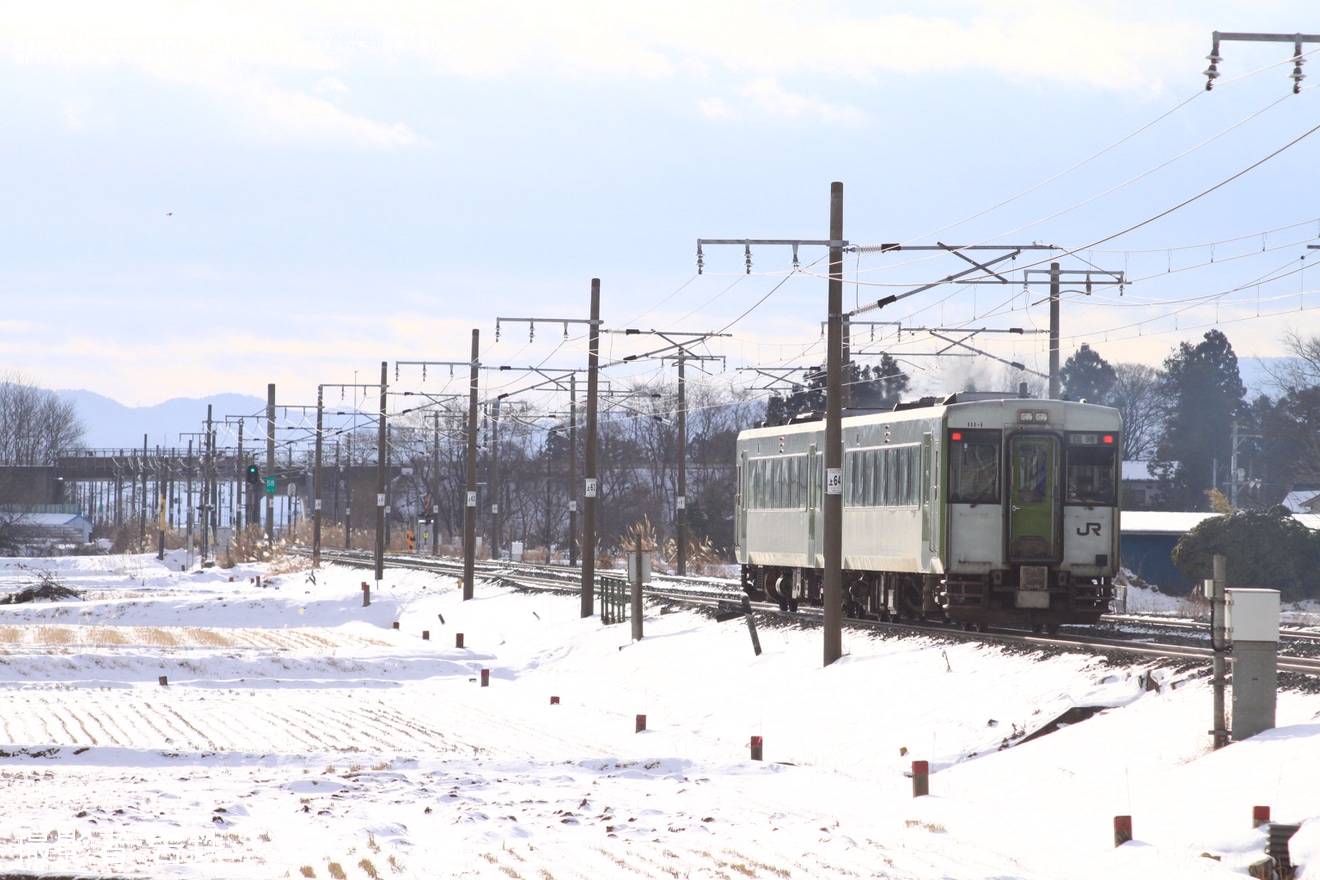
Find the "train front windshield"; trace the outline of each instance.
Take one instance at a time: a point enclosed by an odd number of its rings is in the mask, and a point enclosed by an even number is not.
[[[950,502],[970,504],[999,504],[999,479],[1001,431],[963,429],[950,432],[951,451],[949,465]]]
[[[1066,504],[1100,506],[1114,506],[1117,501],[1118,444],[1116,436],[1112,434],[1085,432],[1069,434],[1066,463]]]

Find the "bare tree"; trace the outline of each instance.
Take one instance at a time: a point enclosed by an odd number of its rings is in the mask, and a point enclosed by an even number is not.
[[[1295,331],[1286,331],[1281,341],[1285,350],[1289,353],[1289,357],[1281,359],[1273,366],[1266,366],[1266,370],[1283,395],[1294,394],[1300,390],[1320,385],[1320,335],[1304,337]]]
[[[1147,365],[1135,363],[1114,364],[1115,379],[1108,396],[1111,405],[1118,409],[1123,418],[1124,460],[1140,460],[1150,458],[1154,453],[1156,444],[1162,433],[1166,415],[1166,405],[1161,391],[1162,379],[1160,371]]]
[[[0,379],[0,465],[32,466],[52,464],[58,451],[71,448],[80,442],[85,430],[73,403],[61,399],[55,392],[40,388],[26,381],[21,375],[14,373]]]

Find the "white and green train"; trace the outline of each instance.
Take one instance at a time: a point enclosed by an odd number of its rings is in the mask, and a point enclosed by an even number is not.
[[[1119,554],[1121,417],[1116,409],[1091,404],[970,392],[900,404],[894,411],[843,418],[842,553],[844,611],[847,616],[886,619],[944,618],[975,629],[989,624],[1053,630],[1062,624],[1094,623],[1109,607]],[[782,607],[821,603],[823,567],[824,421],[748,430],[739,434],[735,537],[744,590],[754,599],[778,601]]]

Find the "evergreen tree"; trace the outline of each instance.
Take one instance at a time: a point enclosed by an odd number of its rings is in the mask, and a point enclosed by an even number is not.
[[[855,362],[849,363],[850,409],[891,410],[909,388],[910,380],[895,359],[883,353],[877,366],[863,366]],[[767,400],[765,421],[769,425],[781,425],[800,415],[814,413],[823,416],[826,408],[827,368],[823,365],[803,371],[804,385],[795,385],[788,395],[774,395]]]
[[[903,393],[908,390],[910,380],[894,358],[883,352],[879,365],[860,367],[855,362],[850,364],[852,378],[851,393],[851,409],[863,409],[892,410],[893,406],[901,401]]]
[[[1164,361],[1163,390],[1169,413],[1156,452],[1163,506],[1169,509],[1194,510],[1207,508],[1205,493],[1217,484],[1216,470],[1225,471],[1230,459],[1232,426],[1235,419],[1243,416],[1245,388],[1239,374],[1237,358],[1227,337],[1217,329],[1205,333],[1202,343],[1193,346],[1185,341]]]
[[[1068,399],[1080,401],[1085,400],[1092,403],[1108,404],[1116,379],[1116,370],[1087,344],[1083,344],[1076,353],[1069,357],[1060,370],[1060,376],[1063,392]]]

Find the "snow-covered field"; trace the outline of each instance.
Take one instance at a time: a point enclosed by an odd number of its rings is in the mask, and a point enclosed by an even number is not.
[[[824,669],[819,630],[761,627],[762,656],[754,656],[745,624],[648,607],[645,639],[632,644],[629,626],[579,619],[577,598],[518,594],[480,582],[466,604],[450,578],[391,571],[363,608],[361,572],[338,567],[266,577],[261,567],[181,572],[178,559],[105,557],[0,561],[0,593],[32,586],[43,573],[82,594],[81,599],[0,606],[0,872],[70,872],[147,877],[215,877],[762,878],[1198,878],[1240,876],[1263,849],[1264,835],[1250,826],[1253,805],[1269,805],[1277,821],[1306,822],[1291,846],[1307,877],[1320,877],[1320,799],[1320,696],[1282,693],[1276,730],[1213,754],[1209,748],[1211,694],[1202,674],[1155,668],[1159,689],[1146,691],[1137,679],[1151,667],[1121,668],[1081,655],[1043,657],[922,637],[845,636],[846,658]],[[1109,707],[1097,716],[1031,742],[1003,749],[1073,706]],[[931,761],[930,796],[914,800],[908,771],[914,758]],[[1112,820],[1132,815],[1135,841],[1114,849]],[[750,737],[762,736],[765,761],[749,760]]]

